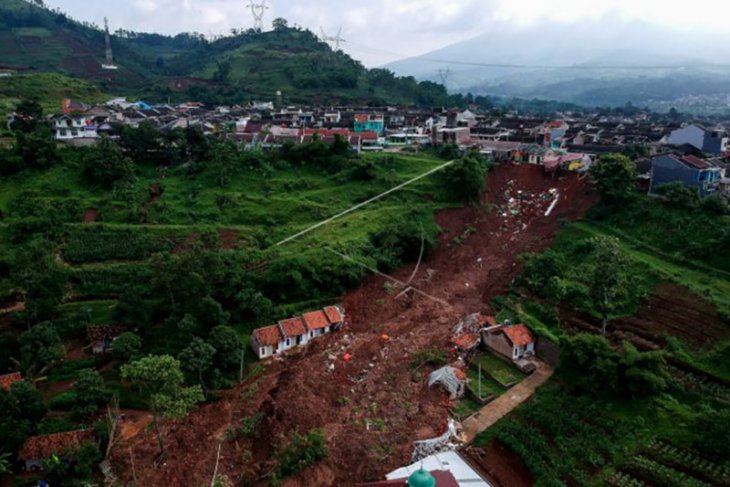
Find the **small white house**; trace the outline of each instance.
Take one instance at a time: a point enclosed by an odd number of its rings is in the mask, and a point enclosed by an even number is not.
[[[316,311],[307,313],[301,317],[296,317],[281,321],[274,325],[257,329],[253,333],[251,337],[251,345],[254,351],[260,359],[268,358],[280,354],[297,347],[305,345],[314,339],[339,329],[344,323],[345,315],[341,308],[337,306],[333,306]]]
[[[55,139],[61,141],[66,141],[75,139],[92,138],[99,138],[98,128],[93,118],[86,115],[61,115],[52,118],[52,125]]]

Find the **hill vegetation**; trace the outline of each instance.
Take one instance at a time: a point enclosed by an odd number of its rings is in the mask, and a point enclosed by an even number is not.
[[[7,394],[0,390],[0,401],[38,403],[33,410],[0,411],[0,451],[14,454],[27,436],[94,426],[97,409],[116,395],[122,408],[147,408],[161,418],[183,416],[195,403],[216,398],[210,391],[233,387],[253,360],[251,352],[243,354],[253,328],[336,302],[349,289],[359,284],[369,272],[362,266],[332,253],[344,253],[367,267],[388,270],[419,257],[423,238],[426,252],[433,247],[438,230],[432,213],[472,197],[447,181],[461,181],[471,188],[478,187],[469,178],[483,180],[486,165],[478,155],[471,155],[446,175],[436,174],[303,237],[280,246],[276,243],[337,213],[445,163],[427,152],[407,155],[368,154],[359,158],[341,138],[330,146],[320,141],[263,152],[247,152],[191,129],[162,134],[149,125],[123,131],[118,144],[107,140],[92,148],[61,148],[36,142],[44,137],[43,113],[34,103],[23,103],[14,146],[0,151],[0,298],[0,374],[19,369],[29,382],[37,381],[40,393],[24,381]],[[112,324],[125,327],[112,355],[92,356],[88,353],[87,328]],[[78,469],[63,474],[85,477]],[[47,409],[54,422],[45,422]]]
[[[728,438],[727,411],[730,400],[730,368],[726,367],[730,344],[730,263],[722,250],[727,244],[728,207],[721,200],[698,200],[695,194],[675,188],[664,200],[640,195],[633,190],[634,173],[623,168],[633,166],[621,156],[604,156],[594,173],[603,198],[586,220],[566,226],[551,249],[542,254],[524,256],[525,272],[510,294],[494,301],[501,318],[519,319],[562,347],[561,362],[554,381],[516,411],[476,439],[479,446],[502,444],[518,455],[538,485],[552,486],[571,485],[651,485],[672,486],[727,485],[730,473],[726,448],[707,448]],[[611,293],[595,293],[597,278],[613,273]],[[608,246],[620,259],[607,258],[604,247]],[[602,325],[608,310],[608,326]]]
[[[254,99],[273,99],[277,91],[282,91],[287,102],[328,103],[394,104],[425,105],[464,104],[462,96],[450,97],[443,86],[430,82],[418,82],[413,78],[400,78],[383,69],[368,70],[341,51],[336,52],[309,31],[288,26],[285,20],[277,18],[273,31],[235,31],[231,36],[210,40],[197,33],[184,33],[173,37],[119,30],[112,35],[112,44],[118,71],[106,71],[101,68],[104,57],[104,33],[98,26],[74,20],[64,14],[24,0],[7,0],[0,5],[0,56],[4,64],[27,73],[57,73],[87,81],[76,84],[65,79],[66,90],[62,92],[81,99],[89,95],[89,83],[102,92],[156,100],[182,101],[192,99],[208,103],[245,103]],[[0,90],[10,91],[9,97],[15,97],[13,90],[41,85],[38,96],[55,96],[53,79],[42,76],[14,82],[15,87],[2,88],[5,81],[0,82]]]

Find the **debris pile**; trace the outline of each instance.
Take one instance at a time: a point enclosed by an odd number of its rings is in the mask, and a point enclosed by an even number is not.
[[[456,423],[453,419],[449,419],[448,426],[446,432],[441,436],[432,439],[414,442],[414,449],[412,457],[412,461],[415,463],[425,458],[444,451],[452,451],[459,447]]]
[[[435,384],[440,384],[449,392],[452,400],[463,396],[464,395],[467,378],[465,373],[461,370],[451,366],[447,366],[433,372],[429,377],[428,386],[431,387]]]
[[[504,219],[517,219],[519,223],[523,223],[535,217],[544,216],[550,207],[554,204],[558,197],[558,190],[554,188],[544,192],[535,192],[519,190],[515,180],[510,180],[507,184],[507,188],[504,193],[504,198],[505,204],[498,207],[499,215]]]

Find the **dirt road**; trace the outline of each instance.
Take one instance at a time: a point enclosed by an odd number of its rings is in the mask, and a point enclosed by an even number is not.
[[[283,484],[289,486],[352,485],[359,482],[381,479],[384,474],[411,461],[412,441],[433,437],[444,432],[454,404],[440,388],[427,389],[428,366],[414,371],[411,365],[417,353],[427,349],[450,351],[449,341],[454,325],[472,312],[489,312],[489,301],[505,291],[520,272],[519,256],[526,252],[539,252],[550,246],[562,220],[580,218],[595,200],[585,182],[574,175],[561,180],[544,175],[541,167],[506,164],[490,173],[482,206],[447,210],[436,215],[442,231],[437,249],[421,267],[412,285],[448,304],[413,293],[388,292],[384,277],[374,276],[342,299],[351,324],[344,331],[317,341],[282,360],[270,363],[262,376],[226,393],[220,401],[204,406],[185,419],[166,424],[167,462],[158,468],[152,464],[157,454],[155,436],[145,433],[126,441],[112,459],[118,477],[130,481],[129,445],[134,448],[136,472],[140,485],[200,485],[209,480],[215,466],[217,448],[227,430],[259,411],[265,415],[254,438],[242,437],[222,443],[219,471],[237,485],[266,485],[275,465],[271,460],[278,448],[287,443],[292,434],[320,427],[327,439],[329,458]],[[411,264],[400,269],[392,276],[407,282],[415,268]],[[554,199],[556,189],[560,199],[550,216],[544,216]]]
[[[539,361],[539,365],[534,373],[483,408],[477,413],[465,421],[462,425],[462,437],[464,442],[468,444],[472,442],[478,434],[486,430],[532,396],[536,390],[548,380],[552,376],[554,371],[547,365]]]

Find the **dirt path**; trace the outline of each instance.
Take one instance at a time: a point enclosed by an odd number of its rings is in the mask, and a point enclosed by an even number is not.
[[[428,366],[415,372],[411,366],[417,353],[430,348],[451,353],[450,339],[454,325],[473,312],[490,312],[489,301],[506,291],[521,271],[519,256],[526,252],[541,252],[550,246],[563,221],[580,218],[595,200],[586,183],[573,175],[565,179],[554,179],[544,174],[541,167],[506,164],[490,173],[482,206],[445,210],[435,217],[442,230],[436,251],[421,266],[412,285],[442,301],[437,301],[413,293],[389,292],[383,277],[372,276],[342,300],[350,322],[343,332],[324,337],[282,359],[268,363],[264,375],[223,394],[222,400],[202,407],[183,420],[170,422],[166,428],[167,463],[159,468],[153,466],[156,450],[154,435],[143,433],[122,444],[112,459],[118,477],[129,481],[128,445],[134,447],[136,471],[140,485],[198,485],[209,480],[223,431],[258,412],[265,416],[256,435],[223,442],[219,471],[238,485],[266,486],[275,464],[271,461],[275,450],[288,442],[294,432],[305,433],[315,427],[325,432],[329,458],[285,483],[289,486],[325,487],[378,480],[395,468],[410,463],[413,441],[434,437],[444,432],[455,405],[441,389],[427,387]],[[414,272],[414,265],[407,265],[392,274],[405,283]],[[544,215],[554,199],[550,190],[556,189],[561,196],[551,215]]]
[[[553,375],[554,371],[547,365],[538,361],[538,367],[535,372],[482,409],[463,423],[462,437],[465,443],[470,444],[478,434],[486,430],[512,411],[532,396],[539,387],[541,386]]]

